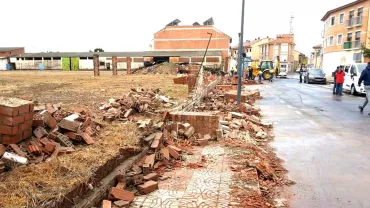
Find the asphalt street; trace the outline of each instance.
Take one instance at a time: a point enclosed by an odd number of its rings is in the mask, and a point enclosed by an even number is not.
[[[277,155],[285,161],[285,167],[289,170],[288,177],[297,183],[286,191],[291,194],[291,206],[299,208],[342,208],[370,207],[370,115],[370,105],[366,108],[363,114],[359,113],[358,106],[364,102],[364,96],[352,96],[345,93],[343,97],[334,96],[330,85],[315,85],[301,84],[295,79],[275,79],[273,83],[266,82],[262,85],[246,88],[259,88],[264,99],[259,102],[262,112],[265,121],[274,123],[275,140],[272,145],[276,148]]]

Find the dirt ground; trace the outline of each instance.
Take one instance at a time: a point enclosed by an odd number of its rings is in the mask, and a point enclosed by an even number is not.
[[[94,139],[96,144],[89,146],[77,146],[75,152],[69,155],[62,156],[52,162],[47,162],[16,169],[0,177],[0,207],[36,207],[47,206],[51,201],[60,199],[77,184],[86,183],[95,171],[108,160],[116,156],[122,148],[137,147],[137,134],[135,125],[129,124],[125,125],[116,123],[105,127],[99,136]],[[40,103],[63,103],[62,108],[69,109],[80,107],[97,111],[98,104],[105,102],[110,98],[119,98],[131,88],[141,87],[146,88],[158,88],[165,94],[174,98],[185,98],[187,94],[187,87],[173,84],[172,75],[134,75],[128,76],[119,71],[119,76],[112,76],[110,72],[101,72],[101,77],[93,77],[93,72],[30,71],[0,72],[0,95],[7,97],[30,96]]]
[[[65,106],[92,106],[101,102],[106,101],[110,98],[119,98],[131,88],[141,87],[148,88],[158,88],[167,95],[171,97],[184,98],[187,96],[187,86],[173,85],[173,75],[132,75],[128,76],[123,72],[119,72],[119,76],[112,76],[111,71],[103,71],[99,77],[94,77],[92,72],[74,72],[52,71],[5,71],[0,73],[0,92],[1,96],[11,97],[18,96],[31,96],[36,100],[42,103],[57,103],[62,102]]]

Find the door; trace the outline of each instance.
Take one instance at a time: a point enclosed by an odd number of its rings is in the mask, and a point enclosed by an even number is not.
[[[351,71],[351,67],[353,66],[350,65],[346,65],[345,68],[344,73],[345,71],[345,78],[343,86],[343,89],[348,90],[350,90],[352,81],[350,71]]]

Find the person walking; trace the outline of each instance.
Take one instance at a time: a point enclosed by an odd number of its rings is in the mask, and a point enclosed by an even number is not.
[[[230,73],[231,71],[231,76],[234,76],[236,74],[237,70],[237,61],[234,59],[232,59],[231,62],[231,68]]]
[[[274,72],[275,74],[275,69],[273,68],[269,70],[270,76],[269,82],[270,81],[271,82],[273,82]]]
[[[258,73],[258,82],[261,83],[262,81],[262,70],[259,70]]]
[[[366,93],[366,99],[363,105],[361,106],[359,106],[359,108],[361,112],[362,113],[364,109],[369,102],[370,96],[370,62],[368,62],[367,67],[362,72],[358,82],[358,85],[361,86],[361,83],[364,82],[365,88],[364,86]],[[370,114],[370,113],[368,114],[369,116]]]
[[[300,83],[302,83],[303,79],[303,73],[304,71],[302,66],[301,65],[299,73],[300,75]]]
[[[252,67],[249,67],[249,75],[248,79],[251,80],[253,80],[253,71]]]
[[[342,96],[342,91],[343,87],[344,79],[345,74],[341,68],[339,68],[339,70],[337,72],[335,77],[336,81],[336,95]]]
[[[336,73],[339,71],[340,67],[338,66],[335,71],[334,71],[332,75],[334,79],[333,94],[334,96],[336,94],[336,90],[337,86],[336,81]]]

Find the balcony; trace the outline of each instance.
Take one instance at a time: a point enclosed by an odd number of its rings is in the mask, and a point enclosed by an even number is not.
[[[357,17],[350,18],[348,21],[347,19],[347,28],[358,27],[356,26],[361,26],[363,22],[363,17],[361,16]]]
[[[357,41],[350,41],[344,42],[343,47],[344,50],[351,50],[358,49],[362,46],[362,42],[361,44],[360,40],[355,40]]]

